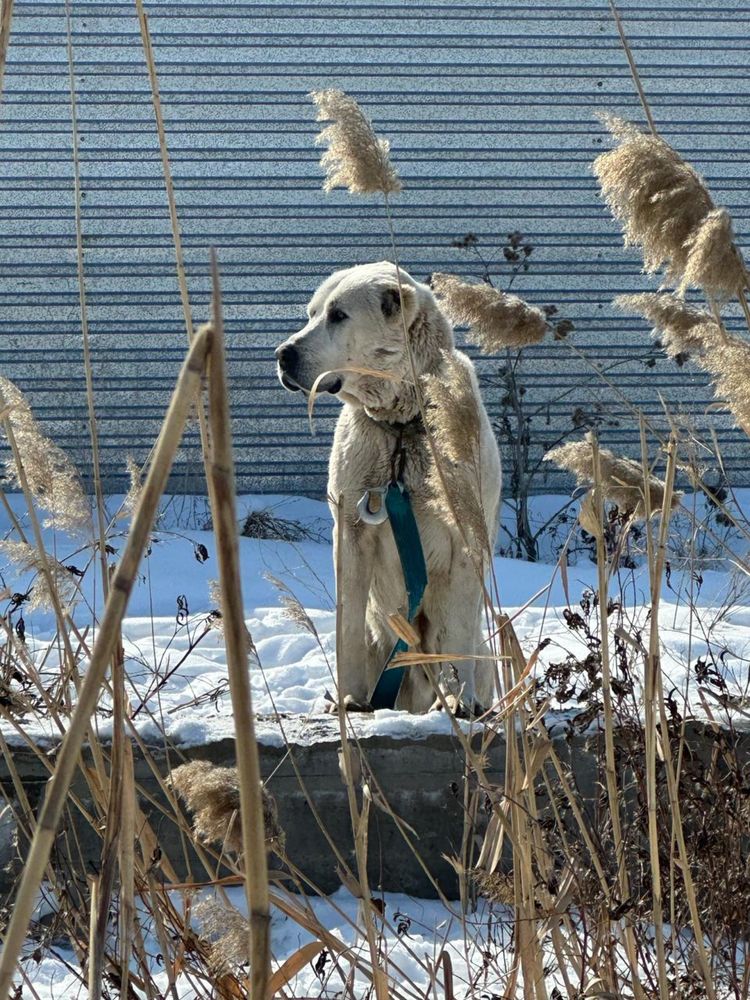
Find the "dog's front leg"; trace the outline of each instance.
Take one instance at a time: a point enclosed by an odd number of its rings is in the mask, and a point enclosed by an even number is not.
[[[478,654],[483,646],[481,622],[482,610],[482,589],[474,567],[466,557],[455,560],[451,568],[450,581],[439,604],[432,609],[433,627],[439,638],[437,652],[458,654],[461,658],[445,664],[442,671],[441,688],[450,709],[457,714],[470,716],[476,712],[487,698],[491,687],[491,675],[486,661],[462,658]],[[441,699],[436,699],[432,708],[442,708]]]
[[[341,619],[338,623],[336,656],[337,664],[338,698],[342,700],[347,711],[372,711],[369,701],[372,652],[366,625],[366,615],[375,555],[375,533],[373,528],[356,521],[356,512],[344,512],[340,515],[344,520],[340,528],[336,523],[334,534],[334,560],[336,580],[337,612]]]

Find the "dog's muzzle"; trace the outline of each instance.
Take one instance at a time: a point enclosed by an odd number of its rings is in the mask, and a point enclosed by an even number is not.
[[[294,392],[300,391],[309,392],[309,388],[302,384],[299,376],[300,364],[299,350],[292,344],[287,343],[280,346],[275,353],[277,361],[279,379],[284,387],[289,391]],[[324,393],[337,394],[341,389],[343,384],[341,378],[334,374],[325,377],[318,386],[317,392]]]

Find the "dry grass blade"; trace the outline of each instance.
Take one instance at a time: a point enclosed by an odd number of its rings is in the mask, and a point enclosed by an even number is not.
[[[332,375],[344,374],[348,372],[382,379],[388,381],[401,381],[400,377],[390,372],[372,369],[360,366],[349,366],[322,372],[315,380],[309,392],[307,407],[308,411],[308,418],[311,431],[314,433],[313,416],[314,405],[318,394],[321,383],[327,378]]]
[[[399,639],[405,642],[407,646],[413,647],[419,645],[421,641],[421,637],[412,624],[399,612],[395,612],[388,616],[388,621],[390,626]]]
[[[323,950],[324,944],[319,941],[313,941],[304,945],[290,956],[276,971],[271,977],[269,983],[268,994],[269,1000],[290,983],[293,978]]]
[[[326,172],[324,190],[329,191],[337,187],[343,187],[353,194],[381,193],[385,195],[400,192],[402,184],[390,160],[388,140],[377,137],[370,121],[354,99],[340,89],[314,91],[310,95],[318,110],[317,121],[332,121],[317,137],[316,144],[329,146],[319,161]]]
[[[88,670],[80,689],[74,713],[57,757],[55,773],[49,784],[5,936],[3,952],[0,958],[0,997],[8,995],[41,882],[92,713],[95,709],[102,683],[120,635],[120,628],[140,561],[153,526],[159,499],[164,491],[189,410],[198,388],[210,342],[210,332],[206,330],[196,338],[184,363],[159,437],[139,508],[136,514],[114,577]]]
[[[211,449],[205,458],[220,577],[223,621],[230,691],[235,727],[239,783],[242,842],[246,880],[245,886],[250,926],[249,952],[251,959],[252,997],[265,998],[270,971],[270,917],[268,880],[259,759],[256,739],[248,665],[249,644],[243,609],[236,513],[236,504],[228,386],[226,377],[221,296],[216,258],[213,252],[211,261],[213,296],[213,340],[209,357],[209,417]]]

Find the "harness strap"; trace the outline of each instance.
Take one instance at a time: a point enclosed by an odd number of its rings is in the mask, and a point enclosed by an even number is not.
[[[399,478],[392,478],[385,496],[385,504],[402,568],[408,600],[408,621],[413,622],[421,603],[427,583],[427,569],[418,528],[409,496],[399,479],[402,472],[405,452],[400,438],[392,462],[394,468],[396,457],[400,451],[399,459],[400,463]],[[376,709],[394,707],[405,671],[404,667],[389,668],[388,665],[397,653],[407,651],[407,645],[399,638],[387,659],[369,702]]]

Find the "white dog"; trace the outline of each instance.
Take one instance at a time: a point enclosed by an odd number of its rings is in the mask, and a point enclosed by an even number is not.
[[[467,556],[460,532],[434,513],[426,483],[432,459],[415,396],[403,333],[405,321],[419,375],[440,372],[447,353],[468,369],[480,416],[481,498],[489,540],[494,546],[501,480],[499,450],[481,399],[472,362],[455,350],[452,328],[430,289],[400,270],[400,291],[394,264],[385,261],[336,271],[317,289],[308,306],[308,323],[276,350],[279,378],[287,390],[309,392],[318,377],[327,372],[317,389],[336,395],[344,405],[337,424],[329,466],[329,498],[335,519],[339,514],[337,502],[342,497],[342,552],[335,586],[343,598],[343,624],[337,656],[340,698],[348,710],[369,710],[372,693],[395,643],[388,616],[405,608],[407,597],[401,563],[390,525],[365,523],[357,506],[366,491],[385,486],[396,471],[411,500],[426,561],[428,582],[415,623],[423,652],[468,655],[442,667],[442,688],[452,694],[451,705],[471,710],[491,704],[493,671],[489,661],[469,658],[482,650],[482,586],[474,562]],[[395,706],[413,712],[426,712],[435,702],[434,682],[423,668],[408,667]],[[467,458],[467,488],[477,489],[476,469]],[[389,373],[388,379],[346,369],[367,369]],[[461,477],[461,463],[450,468]]]

